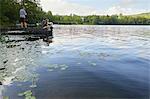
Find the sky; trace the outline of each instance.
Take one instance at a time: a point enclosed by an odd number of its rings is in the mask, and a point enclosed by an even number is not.
[[[72,14],[81,15],[106,15],[119,14],[121,13],[125,15],[137,14],[141,13],[150,12],[150,0],[41,0],[40,2],[42,7],[44,11],[53,11],[51,12],[55,15],[68,15]]]

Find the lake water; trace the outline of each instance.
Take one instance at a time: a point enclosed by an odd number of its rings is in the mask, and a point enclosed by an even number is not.
[[[1,83],[0,88],[0,98],[4,97],[8,97],[11,99],[23,99],[29,97],[34,96],[38,99],[105,99],[123,99],[121,98],[127,99],[131,98],[140,99],[146,99],[150,98],[150,92],[149,88],[150,84],[150,72],[150,26],[76,26],[72,25],[64,26],[54,25],[54,37],[51,42],[47,43],[42,40],[32,41],[25,41],[21,40],[4,43],[0,43],[0,79]],[[15,36],[11,38],[21,39],[21,37]]]

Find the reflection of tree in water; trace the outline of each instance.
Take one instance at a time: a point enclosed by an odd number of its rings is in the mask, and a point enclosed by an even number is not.
[[[0,44],[0,76],[0,82],[1,80],[3,84],[9,84],[13,81],[26,81],[31,80],[36,76],[37,76],[34,72],[34,68],[32,67],[35,67],[37,63],[37,61],[35,61],[41,54],[41,48],[39,46],[41,42],[39,41],[36,41],[32,42],[12,42],[4,44]]]

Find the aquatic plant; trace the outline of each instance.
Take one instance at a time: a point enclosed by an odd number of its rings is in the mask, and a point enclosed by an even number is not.
[[[9,97],[8,96],[4,96],[3,99],[9,99]]]
[[[93,62],[89,61],[87,62],[92,66],[96,66],[97,64]]]
[[[29,86],[32,88],[33,88],[37,87],[36,83],[38,79],[38,74],[34,74],[32,78],[32,85]]]
[[[48,67],[48,71],[53,71],[55,69],[66,70],[69,66],[65,64],[60,64],[62,65],[56,64],[50,64],[46,67]]]
[[[31,94],[33,94],[31,90],[28,90],[24,92],[18,94],[18,96],[23,97],[21,96],[25,96],[25,99],[36,99],[36,97]]]
[[[98,64],[95,63],[91,63],[92,66],[96,66]]]
[[[80,61],[79,63],[76,64],[81,65]]]
[[[49,64],[48,67],[50,69],[56,69],[60,66],[57,64]]]
[[[61,70],[66,70],[68,67],[69,66],[65,64],[61,64],[63,65],[60,65]]]
[[[79,55],[82,56],[89,56],[92,55],[88,52],[81,52],[80,50]]]

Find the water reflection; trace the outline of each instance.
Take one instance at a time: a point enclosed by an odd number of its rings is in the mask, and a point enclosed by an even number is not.
[[[47,43],[48,47],[50,44],[50,43],[54,43],[53,42],[52,38],[54,37],[46,37],[48,38],[43,38],[43,41]]]
[[[29,92],[30,96],[34,96],[40,99],[49,99],[50,96],[53,99],[59,99],[57,98],[66,99],[71,99],[84,98],[88,99],[95,98],[138,98],[147,98],[149,95],[148,82],[150,51],[149,53],[150,45],[150,32],[149,34],[150,28],[147,26],[143,27],[133,26],[71,26],[54,26],[54,34],[55,38],[50,37],[41,39],[34,38],[19,39],[23,37],[15,37],[14,41],[12,36],[9,40],[4,43],[0,43],[0,81],[3,85],[0,89],[0,95],[12,97],[15,99],[23,99],[17,94],[23,92],[23,96],[25,96],[24,92]]]

